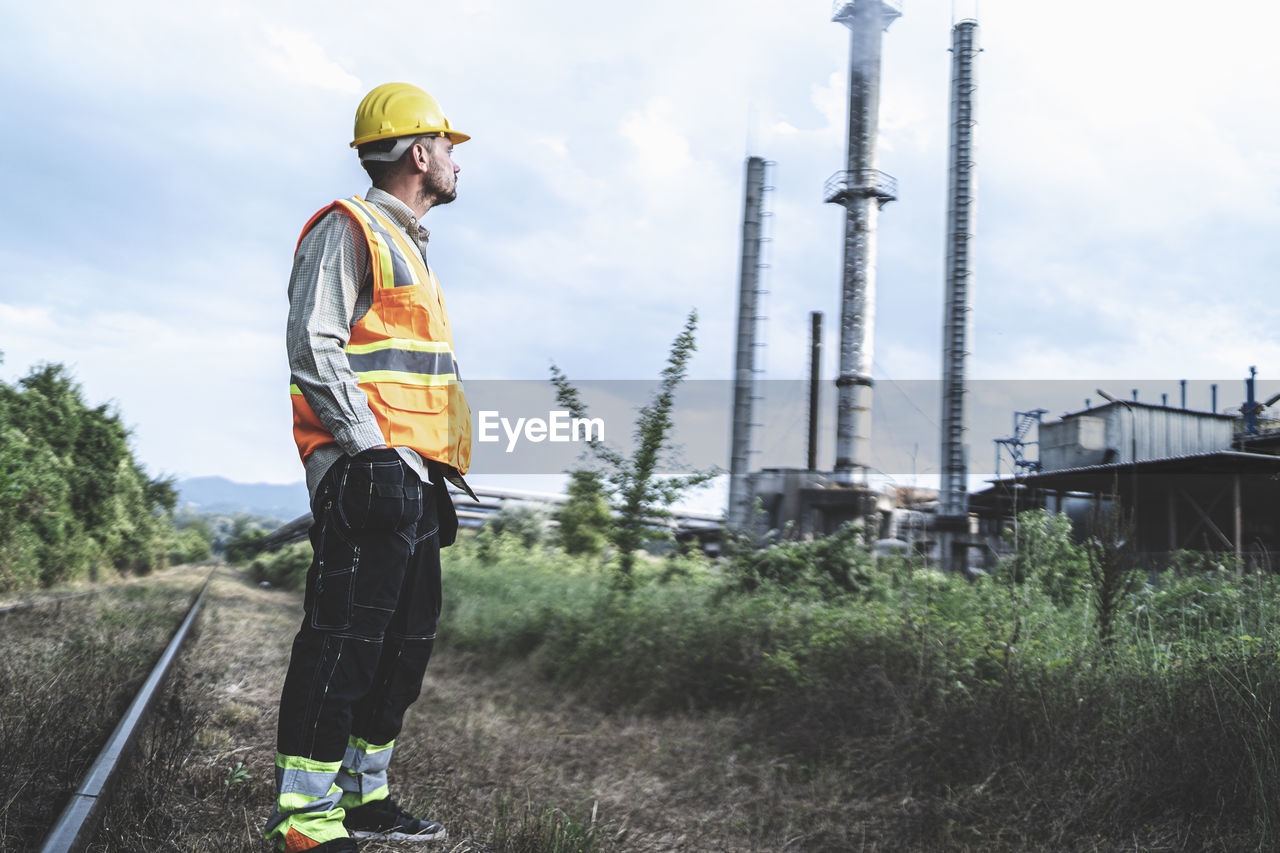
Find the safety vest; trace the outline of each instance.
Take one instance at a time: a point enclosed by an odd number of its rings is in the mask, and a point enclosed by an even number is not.
[[[388,445],[410,447],[426,459],[438,460],[466,474],[471,458],[471,417],[455,358],[448,314],[438,280],[402,232],[368,202],[356,196],[335,202],[317,213],[305,225],[298,244],[320,218],[335,208],[347,214],[361,229],[368,245],[372,268],[373,294],[371,308],[352,328],[345,354]],[[291,388],[295,440],[303,461],[319,446],[335,441],[305,399],[295,383]]]

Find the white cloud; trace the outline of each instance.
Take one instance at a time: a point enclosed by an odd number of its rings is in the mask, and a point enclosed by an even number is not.
[[[673,104],[669,97],[656,97],[649,100],[642,109],[630,111],[620,121],[619,132],[632,146],[632,159],[627,165],[633,176],[651,181],[656,178],[670,183],[687,176],[695,164],[690,149],[690,144],[680,124],[672,118]]]
[[[265,68],[275,72],[282,82],[303,86],[317,87],[342,94],[360,96],[365,88],[357,78],[328,56],[325,50],[315,39],[312,34],[292,28],[269,24],[263,28],[271,50],[263,53],[262,62]]]

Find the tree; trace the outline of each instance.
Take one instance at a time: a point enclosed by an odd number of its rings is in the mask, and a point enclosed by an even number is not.
[[[704,483],[720,472],[716,467],[682,476],[658,477],[657,470],[669,445],[676,388],[687,374],[687,364],[695,349],[696,309],[688,315],[684,327],[673,342],[666,366],[662,371],[658,389],[638,414],[634,432],[636,446],[632,455],[627,456],[607,446],[598,437],[587,441],[590,451],[603,466],[606,488],[617,509],[617,516],[607,535],[619,554],[619,581],[627,589],[632,585],[636,552],[648,541],[666,534],[665,529],[659,530],[658,521],[670,517],[669,507],[685,490]],[[587,411],[577,390],[553,363],[550,370],[559,405],[576,418],[587,418]]]
[[[80,386],[62,364],[40,364],[14,386],[0,382],[0,589],[71,581],[109,565],[122,570],[147,571],[164,565],[172,537],[171,511],[177,500],[171,479],[150,480],[129,449],[127,429],[112,405],[87,406]]]

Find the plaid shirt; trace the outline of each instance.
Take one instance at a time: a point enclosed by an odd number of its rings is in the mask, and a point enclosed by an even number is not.
[[[324,216],[303,238],[295,255],[288,291],[290,306],[286,334],[288,358],[293,380],[323,425],[335,436],[336,444],[322,446],[311,453],[305,465],[308,490],[312,497],[325,472],[343,454],[353,455],[386,442],[344,352],[353,326],[369,311],[372,303],[372,273],[368,247],[360,228],[344,213],[335,209]],[[371,187],[364,197],[404,233],[426,261],[429,234],[406,204],[385,191]],[[403,459],[428,483],[427,469],[421,456],[409,448],[396,448]]]

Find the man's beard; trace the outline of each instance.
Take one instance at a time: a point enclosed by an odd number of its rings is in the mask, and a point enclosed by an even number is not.
[[[418,193],[419,203],[425,203],[429,202],[431,207],[446,204],[456,199],[457,193],[457,184],[456,175],[452,176],[453,180],[449,182],[450,172],[439,173],[433,170],[426,175]]]

